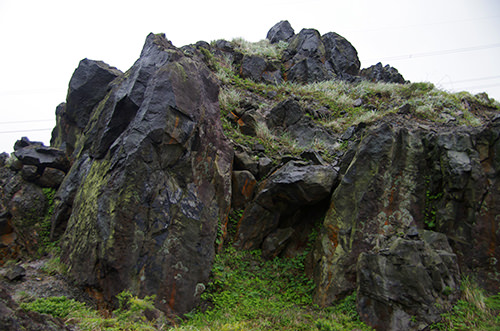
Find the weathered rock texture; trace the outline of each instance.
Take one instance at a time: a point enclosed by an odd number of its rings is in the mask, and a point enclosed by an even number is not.
[[[444,234],[430,231],[423,231],[420,239],[418,232],[410,235],[405,238],[393,237],[381,247],[368,252],[364,252],[360,254],[357,265],[357,300],[358,311],[362,319],[378,330],[400,330],[425,329],[428,325],[439,321],[442,313],[446,313],[460,296],[459,271],[456,256],[452,251]]]
[[[294,30],[288,21],[284,20],[286,21],[281,21],[273,26],[268,32],[266,38],[272,43],[276,43],[280,41],[287,41],[295,35]]]
[[[59,191],[53,221],[59,229],[67,224],[62,240],[62,258],[70,267],[69,272],[78,284],[101,290],[105,299],[109,300],[124,289],[130,289],[138,295],[156,295],[158,305],[166,312],[185,313],[195,306],[208,278],[214,254],[214,243],[218,226],[225,223],[230,204],[232,152],[223,134],[219,116],[217,83],[205,65],[185,55],[177,49],[162,35],[149,34],[140,57],[131,69],[115,81],[109,92],[105,83],[99,93],[104,96],[90,114],[90,119],[83,134],[76,144],[74,164]],[[74,94],[71,85],[68,97]]]
[[[0,166],[0,264],[10,259],[17,259],[26,254],[33,256],[37,251],[42,240],[42,235],[47,231],[46,226],[49,221],[47,217],[50,206],[50,196],[59,187],[65,176],[69,166],[69,161],[66,157],[64,151],[51,147],[47,147],[38,142],[32,142],[25,137],[17,141],[14,147],[15,151],[10,157],[6,157]]]
[[[347,169],[342,174],[340,183],[333,192],[330,208],[325,218],[323,229],[314,252],[316,289],[315,302],[321,305],[327,305],[356,289],[356,264],[360,263],[367,268],[367,255],[360,259],[360,254],[384,248],[384,243],[391,238],[413,234],[415,227],[435,230],[446,234],[461,266],[461,270],[478,274],[480,282],[492,290],[497,288],[499,266],[496,262],[500,256],[498,222],[498,162],[500,123],[494,122],[480,128],[448,131],[444,129],[438,132],[407,123],[406,128],[384,121],[364,131],[364,137],[354,149],[355,153],[350,157],[345,157],[340,169]],[[414,277],[415,287],[424,286],[425,278]],[[387,312],[386,321],[402,317],[394,310],[392,315]],[[452,267],[451,277],[457,277]],[[410,292],[409,296],[418,296],[418,293]],[[373,322],[372,318],[367,318],[367,322]]]
[[[382,66],[381,62],[377,63],[377,64],[361,70],[360,75],[363,79],[374,82],[398,83],[402,84],[406,82],[402,75],[398,71],[397,69],[388,65]]]
[[[255,198],[247,207],[238,225],[235,246],[244,249],[259,249],[267,239],[263,255],[273,256],[278,255],[285,247],[286,241],[291,238],[296,229],[300,228],[297,223],[309,222],[310,227],[314,226],[315,219],[305,219],[301,217],[297,217],[296,213],[310,206],[320,203],[329,197],[331,189],[338,173],[330,166],[315,165],[294,161],[290,161],[274,173],[259,185]]]
[[[110,84],[123,73],[101,61],[96,61],[87,59],[83,59],[79,64],[72,77],[69,84],[68,93],[66,102],[59,105],[56,110],[57,120],[57,124],[52,133],[51,146],[57,147],[65,150],[70,156],[73,152],[77,141],[87,124],[94,108],[106,95],[111,87]]]

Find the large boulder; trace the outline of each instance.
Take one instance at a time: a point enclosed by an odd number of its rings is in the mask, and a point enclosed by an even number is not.
[[[101,61],[97,61],[88,59],[81,60],[72,77],[69,84],[66,103],[60,104],[56,109],[57,124],[52,133],[51,145],[66,150],[70,156],[72,154],[77,140],[86,126],[89,120],[94,107],[104,98],[111,88],[111,83],[118,77],[122,75],[121,71]]]
[[[158,307],[167,312],[184,313],[195,307],[208,279],[215,252],[215,241],[218,227],[226,221],[230,205],[232,151],[223,133],[219,115],[217,81],[203,62],[187,56],[173,45],[162,35],[149,34],[140,57],[122,80],[114,84],[112,89],[93,111],[84,134],[77,142],[75,154],[79,156],[59,190],[58,199],[53,221],[68,224],[62,239],[62,259],[69,267],[69,273],[77,285],[94,288],[106,301],[127,288],[139,296],[155,294]],[[69,220],[64,219],[70,209]]]
[[[375,250],[361,253],[357,265],[357,302],[358,311],[362,320],[377,330],[424,330],[428,325],[439,321],[442,313],[447,312],[460,296],[460,278],[456,255],[452,251],[444,234],[423,230],[421,239],[417,233],[405,238],[394,236],[390,238]]]
[[[339,78],[347,79],[351,76],[355,76],[359,75],[360,63],[356,50],[348,40],[334,32],[330,32],[322,36],[322,40],[324,44],[327,55],[327,62]]]
[[[388,64],[384,66],[379,62],[377,64],[361,70],[360,75],[363,79],[373,82],[397,83],[402,84],[406,83],[406,81],[403,77],[398,71],[397,69],[389,65]]]
[[[291,160],[271,175],[259,185],[255,198],[247,207],[238,225],[235,246],[244,249],[259,249],[268,235],[276,237],[276,229],[285,228],[293,227],[295,222],[294,215],[299,209],[317,204],[328,198],[337,175],[336,171],[331,166],[313,165]],[[286,240],[294,233],[290,230],[282,231],[278,230],[279,237],[283,237],[283,234],[287,234]],[[273,253],[268,244],[267,249],[269,254]],[[275,241],[273,238],[267,241]]]
[[[343,80],[354,81],[359,74],[360,62],[358,58],[356,49],[343,37],[333,32],[321,36],[317,30],[311,29],[303,29],[291,39],[289,44],[283,55],[283,59],[286,79],[290,81],[304,83],[309,83],[333,79],[339,79]]]
[[[272,43],[277,43],[280,41],[287,41],[294,36],[295,33],[294,30],[288,21],[284,20],[286,21],[281,21],[273,26],[268,32],[266,38]]]
[[[304,83],[309,83],[328,80],[334,77],[328,70],[325,65],[327,57],[325,46],[322,41],[321,36],[317,30],[311,29],[302,29],[298,34],[293,37],[283,55],[283,59],[285,70],[285,76],[288,81]]]
[[[36,166],[39,170],[41,174],[46,167],[58,169],[65,172],[68,171],[70,163],[66,156],[65,152],[59,149],[51,147],[46,147],[42,145],[34,144],[29,145],[18,149],[14,152],[15,157],[24,165],[31,165]]]
[[[456,255],[462,272],[474,273],[481,285],[492,291],[498,290],[498,283],[494,276],[500,271],[497,261],[500,257],[500,251],[497,244],[500,239],[497,229],[500,197],[498,190],[499,148],[500,127],[495,121],[481,128],[442,129],[438,132],[408,122],[404,128],[385,120],[363,130],[363,139],[349,151],[341,165],[341,181],[332,194],[331,205],[324,221],[314,252],[315,269],[314,276],[317,285],[314,299],[317,304],[326,306],[356,289],[356,264],[360,254],[380,247],[384,238],[409,234],[416,227],[440,232],[446,234]]]
[[[75,124],[78,128],[83,129],[87,124],[92,111],[96,104],[102,100],[109,90],[109,84],[116,78],[120,76],[122,72],[115,68],[110,66],[104,62],[87,59],[82,59],[73,74],[69,84],[66,106],[66,116],[67,120]]]

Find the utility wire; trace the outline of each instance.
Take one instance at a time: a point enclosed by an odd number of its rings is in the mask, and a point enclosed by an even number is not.
[[[58,89],[52,89],[54,88],[50,89],[46,89],[30,90],[16,90],[6,91],[0,92],[0,96],[5,96],[24,95],[40,94],[53,93],[58,93],[62,90]]]
[[[359,29],[345,30],[348,32],[362,32],[360,33],[369,32],[387,30],[403,29],[410,28],[417,28],[425,26],[432,26],[437,25],[450,24],[468,22],[481,20],[492,19],[500,18],[500,16],[496,15],[495,16],[491,16],[475,18],[469,19],[455,20],[436,22],[424,23],[420,24],[416,24],[401,26],[391,26],[369,29]]]
[[[469,47],[445,50],[417,53],[405,55],[393,56],[391,57],[367,59],[366,61],[372,61],[376,60],[381,61],[387,61],[404,60],[421,57],[425,57],[438,56],[450,54],[467,52],[480,50],[496,48],[500,47],[500,43],[484,45]]]
[[[461,87],[458,89],[465,89],[469,90],[476,89],[480,89],[489,87],[493,87],[500,86],[500,83],[496,84],[490,84],[477,86],[469,87]]]
[[[23,130],[5,131],[0,131],[0,134],[15,133],[33,132],[40,131],[50,131],[54,129],[52,128],[47,128],[43,129],[31,129]]]
[[[41,120],[32,120],[20,121],[16,121],[0,122],[0,125],[9,124],[15,124],[28,123],[43,122],[56,121],[53,119],[45,119]]]
[[[500,75],[496,75],[498,76],[492,76],[477,78],[466,79],[460,80],[450,80],[449,84],[450,83],[459,83],[475,81],[490,80],[500,78]]]

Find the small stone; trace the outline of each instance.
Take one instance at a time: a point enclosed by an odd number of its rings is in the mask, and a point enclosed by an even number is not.
[[[399,106],[398,113],[399,114],[405,115],[410,113],[411,109],[411,105],[407,103],[405,103],[405,104],[400,107]]]
[[[256,143],[258,144],[255,144],[253,149],[257,152],[261,152],[264,153],[266,149],[265,148],[262,144]]]
[[[353,107],[359,107],[363,105],[363,100],[360,98],[356,99],[353,103]]]
[[[26,275],[26,271],[22,266],[18,265],[14,265],[13,267],[8,268],[8,269],[5,275],[5,278],[12,282],[12,281],[16,281],[20,280]]]

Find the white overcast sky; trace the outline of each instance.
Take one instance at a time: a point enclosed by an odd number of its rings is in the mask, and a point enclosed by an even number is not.
[[[265,39],[268,30],[279,21],[287,19],[297,33],[303,28],[316,28],[320,33],[337,32],[350,41],[357,50],[363,68],[380,62],[394,66],[409,81],[428,81],[445,90],[454,91],[466,90],[475,93],[485,91],[496,100],[500,100],[500,0],[350,0],[330,1],[314,0],[192,1],[187,0],[163,1],[146,0],[134,1],[87,0],[83,1],[61,0],[0,0],[0,151],[11,152],[15,141],[23,136],[49,144],[51,130],[55,124],[55,107],[65,100],[69,80],[80,60],[86,58],[101,60],[123,71],[127,70],[138,57],[147,34],[163,32],[178,47],[202,40],[208,41],[241,37],[250,41]]]

